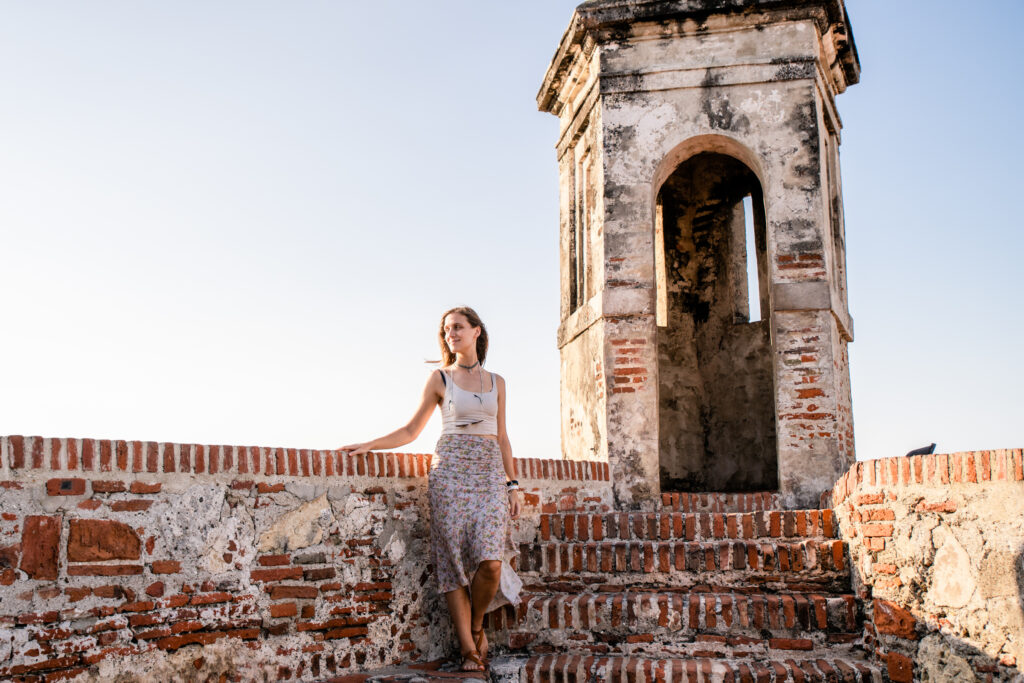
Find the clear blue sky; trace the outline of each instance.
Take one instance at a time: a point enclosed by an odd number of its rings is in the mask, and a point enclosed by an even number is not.
[[[379,435],[403,423],[414,408],[436,348],[437,318],[447,306],[467,303],[481,312],[494,339],[489,364],[509,381],[509,433],[519,456],[558,457],[558,361],[555,337],[558,316],[556,118],[536,111],[534,96],[575,2],[217,2],[1,2],[0,27],[0,298],[0,433],[12,433],[326,448]],[[1024,446],[1020,303],[1021,173],[1019,29],[1024,3],[903,3],[851,0],[848,7],[863,65],[862,82],[840,97],[850,296],[857,336],[851,355],[858,457],[892,456],[935,440],[942,450]],[[419,440],[403,450],[430,451],[439,431],[438,416]]]

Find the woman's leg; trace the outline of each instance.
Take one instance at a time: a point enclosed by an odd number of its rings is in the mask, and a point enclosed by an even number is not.
[[[476,653],[477,649],[471,633],[471,615],[472,611],[469,591],[464,587],[445,593],[449,610],[460,646],[460,653]],[[481,669],[468,660],[464,660],[462,669],[472,671]]]
[[[482,631],[485,612],[495,595],[499,585],[501,566],[501,560],[484,560],[479,565],[471,585],[471,599],[472,603],[471,622],[471,630],[475,632]],[[482,657],[486,657],[487,647],[486,636],[481,634],[478,648]]]

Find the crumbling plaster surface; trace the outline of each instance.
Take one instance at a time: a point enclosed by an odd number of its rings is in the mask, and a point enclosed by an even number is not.
[[[975,681],[991,674],[998,680],[1024,680],[1024,486],[1019,449],[889,459],[858,464],[860,483],[833,492],[843,538],[849,543],[856,591],[864,600],[868,617],[866,641],[884,661],[906,659],[913,664],[914,680],[945,681]]]
[[[607,430],[605,406],[605,374],[607,365],[603,353],[603,322],[598,322],[572,341],[572,352],[563,353],[561,358],[562,396],[561,404],[562,418],[561,438],[563,451],[569,459],[607,461]]]
[[[426,502],[424,487],[380,487],[374,480],[341,484],[290,482],[286,490],[258,495],[254,488],[232,489],[229,482],[176,481],[145,510],[117,516],[145,539],[146,549],[142,557],[122,557],[116,565],[138,567],[138,572],[125,576],[85,578],[74,575],[84,564],[61,562],[56,594],[34,581],[18,581],[1,590],[5,615],[42,614],[57,608],[77,628],[101,623],[110,603],[108,590],[69,602],[67,589],[113,584],[119,593],[143,600],[157,592],[164,596],[216,593],[231,594],[230,602],[164,615],[169,620],[219,626],[225,631],[271,627],[278,621],[270,616],[274,601],[268,584],[256,578],[258,571],[274,567],[260,564],[259,557],[285,557],[284,564],[302,563],[290,578],[304,586],[300,607],[310,608],[308,622],[337,620],[338,609],[350,608],[370,618],[365,630],[352,632],[355,639],[323,640],[324,631],[292,631],[279,635],[256,652],[229,639],[213,641],[214,648],[183,658],[174,651],[141,653],[138,665],[129,657],[117,657],[117,680],[149,680],[176,671],[181,676],[199,655],[210,665],[244,674],[247,680],[278,680],[280,667],[300,671],[307,647],[324,646],[324,656],[350,657],[349,666],[381,666],[402,660],[408,642],[428,660],[445,655],[447,622],[439,616],[445,610],[430,582],[425,536]],[[88,497],[48,499],[41,486],[27,482],[21,490],[3,490],[0,508],[20,519],[43,511],[68,519],[108,519],[112,503],[131,494],[113,494],[94,510],[78,507]],[[368,593],[355,591],[356,586],[387,583],[388,610],[364,609]],[[30,661],[32,627],[8,631],[12,638],[28,633],[29,640],[9,662],[14,666]],[[148,642],[115,629],[116,639],[109,644],[131,649]],[[99,671],[83,674],[82,680],[108,680],[114,664],[102,659]],[[160,566],[137,564],[149,558],[174,562],[181,570],[166,575]],[[311,571],[330,572],[335,591],[324,582],[305,582]],[[88,572],[103,571],[91,562]]]
[[[571,460],[607,460],[606,366],[603,347],[603,283],[607,265],[603,256],[606,249],[603,225],[604,199],[593,190],[602,186],[603,158],[600,136],[600,110],[592,99],[580,103],[581,111],[578,124],[570,130],[564,130],[557,148],[560,172],[560,313],[562,321],[557,338],[561,358],[560,389],[562,455]],[[584,283],[576,281],[576,258],[583,253],[590,264]],[[579,76],[586,81],[591,77],[591,64],[585,60],[581,65],[585,72]],[[586,230],[578,229],[577,223],[582,220],[588,225]],[[582,186],[584,180],[576,176],[586,176],[586,187]],[[584,97],[587,90],[581,89],[580,97]],[[582,173],[584,163],[589,171]]]
[[[55,672],[84,681],[216,680],[222,671],[245,680],[315,680],[344,672],[447,657],[454,642],[443,597],[437,593],[428,544],[427,455],[393,454],[348,458],[346,474],[325,474],[328,461],[340,472],[346,457],[333,452],[3,437],[0,519],[0,677]],[[519,476],[527,495],[524,515],[514,526],[511,547],[535,540],[541,511],[608,508],[611,498],[606,466],[599,475],[593,463],[518,460]],[[269,468],[283,462],[286,475],[239,472],[240,459],[249,467],[249,451]],[[131,472],[133,451],[144,455],[152,445],[151,470]],[[216,473],[179,471],[185,451],[191,454],[190,468],[217,469]]]

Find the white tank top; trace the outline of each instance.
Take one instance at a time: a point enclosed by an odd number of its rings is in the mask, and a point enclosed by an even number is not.
[[[443,378],[445,382],[445,393],[441,403],[443,434],[497,435],[498,396],[494,374],[490,372],[491,388],[489,392],[476,392],[463,389],[456,384],[452,375],[442,369]]]

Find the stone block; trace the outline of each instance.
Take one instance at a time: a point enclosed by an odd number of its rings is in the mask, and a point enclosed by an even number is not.
[[[141,554],[141,541],[135,531],[126,524],[111,520],[74,519],[69,522],[68,560],[74,562],[87,562],[111,560],[129,560],[138,559]]]
[[[320,523],[321,515],[331,516],[331,509],[325,494],[285,514],[265,532],[259,538],[258,548],[259,552],[283,552],[303,548],[319,543],[323,537],[323,530]]]
[[[823,309],[827,310],[831,308],[831,296],[828,282],[819,280],[801,282],[777,283],[773,285],[773,291],[774,303],[776,310],[816,310]]]
[[[933,575],[932,585],[927,597],[937,605],[957,608],[964,607],[974,594],[976,586],[969,555],[951,533],[945,533],[945,538],[935,555],[932,569]]]
[[[921,668],[919,674],[922,680],[947,681],[977,681],[976,677],[969,661],[960,655],[948,640],[940,633],[933,633],[923,639],[917,653],[917,660]]]
[[[979,566],[978,586],[982,596],[987,599],[997,597],[1016,596],[1018,592],[1017,574],[1019,570],[1017,557],[1013,552],[990,550],[986,553]],[[1020,573],[1024,577],[1024,570]]]
[[[56,478],[46,481],[46,487],[47,495],[52,496],[73,496],[84,495],[85,491],[85,480],[81,478],[72,478],[62,479]]]
[[[181,564],[179,561],[165,560],[154,560],[151,565],[151,571],[155,574],[169,574],[181,572]]]
[[[60,535],[62,516],[30,516],[25,518],[22,536],[22,546],[21,568],[31,579],[56,580],[58,572]]]
[[[913,661],[908,657],[902,654],[894,652],[888,652],[886,658],[887,672],[890,680],[899,683],[912,683],[913,679]]]
[[[880,633],[908,639],[916,639],[916,619],[909,611],[892,602],[876,598],[873,605],[873,619],[876,630]]]

